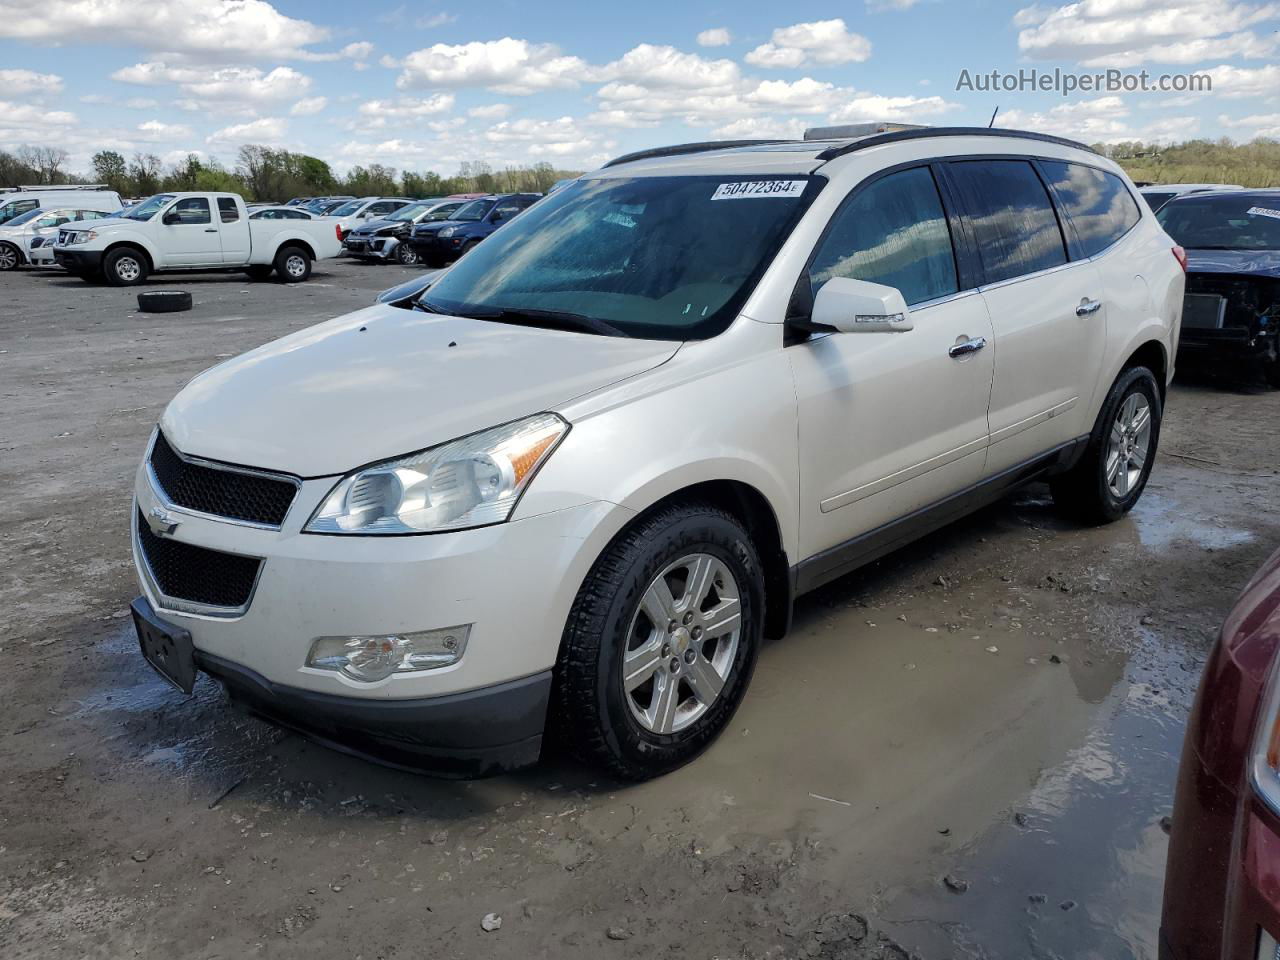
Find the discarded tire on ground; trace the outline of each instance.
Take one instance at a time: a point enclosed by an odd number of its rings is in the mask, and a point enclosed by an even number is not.
[[[189,292],[181,291],[148,291],[137,295],[138,307],[141,312],[177,312],[189,310],[194,306],[192,296]]]

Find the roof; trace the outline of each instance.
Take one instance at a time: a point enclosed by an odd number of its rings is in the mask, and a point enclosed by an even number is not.
[[[1219,190],[1237,190],[1246,189],[1239,185],[1206,183],[1186,183],[1170,184],[1150,183],[1140,188],[1140,191],[1163,192],[1185,192]]]
[[[998,128],[964,127],[923,127],[828,140],[756,140],[710,141],[668,146],[626,154],[605,164],[603,170],[643,161],[666,161],[681,172],[810,173],[829,160],[865,149],[898,142],[955,137],[988,137],[1046,142],[1094,153],[1093,149],[1082,143],[1046,134]]]

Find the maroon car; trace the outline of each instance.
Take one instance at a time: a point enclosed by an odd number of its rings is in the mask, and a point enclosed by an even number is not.
[[[1160,950],[1162,960],[1277,960],[1280,934],[1280,680],[1275,676],[1280,638],[1280,555],[1278,551],[1257,573],[1228,616],[1206,667],[1188,725],[1177,787],[1165,885]]]

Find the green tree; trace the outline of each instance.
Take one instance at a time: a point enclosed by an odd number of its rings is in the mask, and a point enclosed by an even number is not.
[[[118,193],[127,193],[129,187],[127,162],[121,153],[113,150],[101,150],[92,157],[92,163],[95,180],[105,185]]]

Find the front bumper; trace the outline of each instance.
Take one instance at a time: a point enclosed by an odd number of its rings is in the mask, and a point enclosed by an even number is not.
[[[344,250],[350,256],[368,259],[388,259],[399,244],[399,239],[392,237],[357,237],[349,234],[344,243]]]
[[[75,250],[63,247],[53,247],[53,256],[56,263],[74,273],[92,273],[101,269],[103,255],[103,251],[91,251]]]
[[[199,667],[222,681],[233,697],[266,716],[348,750],[378,755],[404,765],[428,765],[456,773],[478,773],[536,760],[546,709],[546,695],[568,611],[592,561],[631,513],[610,503],[593,502],[478,529],[422,536],[368,537],[303,534],[300,530],[338,478],[304,480],[281,529],[253,527],[180,510],[155,489],[145,462],[135,482],[133,557],[143,595],[161,618],[190,631]],[[162,594],[142,552],[136,524],[156,507],[180,519],[170,538],[207,549],[263,559],[250,598],[241,610],[182,610],[185,603]],[[367,684],[304,662],[316,637],[378,635],[470,624],[466,653],[458,663],[440,669],[401,674]],[[462,739],[440,732],[441,723],[466,731]]]
[[[413,235],[410,240],[411,244],[420,255],[453,255],[459,253],[466,242],[473,238],[462,236],[440,237],[438,233],[432,233],[425,235]]]
[[[1280,330],[1262,330],[1256,331],[1243,327],[1228,327],[1221,329],[1188,328],[1184,325],[1181,330],[1178,348],[1181,357],[1198,357],[1231,358],[1265,361],[1275,360],[1280,339]]]

